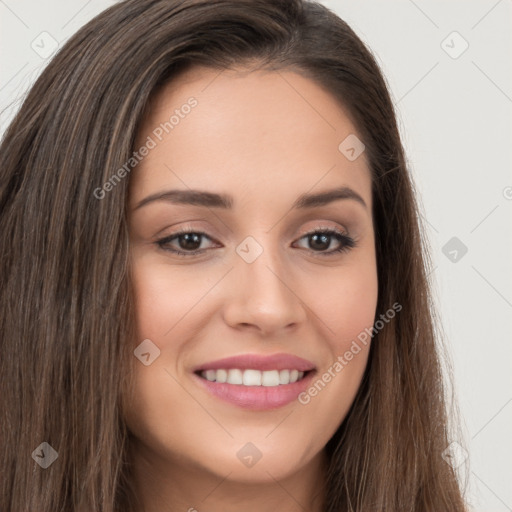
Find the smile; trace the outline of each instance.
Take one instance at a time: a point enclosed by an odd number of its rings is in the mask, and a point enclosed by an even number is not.
[[[215,370],[211,369],[200,372],[200,376],[211,382],[226,383],[234,385],[275,387],[285,385],[299,381],[304,377],[305,372],[295,369],[291,369],[262,371],[255,369],[221,369]]]
[[[203,364],[193,370],[193,377],[201,388],[206,391],[209,395],[240,408],[262,411],[282,407],[296,400],[299,394],[307,388],[316,370],[315,366],[312,362],[290,354],[282,354],[270,355],[248,354],[231,357]]]

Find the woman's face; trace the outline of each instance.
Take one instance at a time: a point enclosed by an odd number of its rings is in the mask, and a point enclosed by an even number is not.
[[[135,288],[138,337],[131,349],[137,354],[135,395],[129,397],[128,426],[134,435],[138,455],[163,467],[187,468],[241,481],[281,479],[320,460],[324,447],[346,415],[358,389],[367,361],[369,343],[355,350],[353,341],[374,323],[378,289],[372,217],[371,180],[366,155],[355,138],[357,131],[336,99],[313,82],[293,72],[222,71],[194,68],[161,90],[153,100],[136,142],[141,160],[130,176],[130,212],[131,262]]]

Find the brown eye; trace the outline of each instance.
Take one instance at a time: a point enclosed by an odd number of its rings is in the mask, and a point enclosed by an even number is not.
[[[356,241],[344,233],[331,229],[325,230],[318,230],[305,234],[300,240],[307,239],[308,250],[316,255],[323,256],[328,256],[347,251],[356,246]],[[205,233],[188,230],[174,233],[155,242],[161,249],[174,254],[185,256],[194,256],[204,253],[207,249],[201,246],[201,242],[205,239],[213,240]],[[334,240],[337,241],[337,248],[328,250]]]
[[[333,230],[318,230],[306,234],[301,239],[307,239],[309,247],[312,252],[327,256],[342,252],[343,251],[347,251],[356,246],[355,240],[344,233]],[[327,251],[331,245],[333,238],[338,241],[338,248],[333,250]]]
[[[204,252],[205,248],[200,248],[202,240],[205,238],[211,239],[205,233],[192,231],[182,231],[171,235],[157,241],[156,244],[164,250],[177,254],[187,256],[192,256]],[[175,242],[174,248],[170,243]]]

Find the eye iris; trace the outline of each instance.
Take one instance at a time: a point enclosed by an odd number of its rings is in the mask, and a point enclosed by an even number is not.
[[[330,235],[322,233],[323,234],[316,234],[310,235],[310,241],[312,241],[311,247],[315,249],[324,250],[328,248],[330,244]]]
[[[199,248],[194,245],[200,246],[200,241],[201,235],[196,233],[187,233],[179,236],[179,242],[180,248],[188,250],[195,250]],[[184,244],[182,243],[184,240]]]

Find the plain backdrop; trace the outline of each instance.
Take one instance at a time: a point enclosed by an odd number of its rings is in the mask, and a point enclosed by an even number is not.
[[[462,460],[468,450],[469,500],[474,510],[485,512],[512,511],[512,281],[512,165],[512,47],[511,42],[512,0],[481,0],[463,1],[422,0],[364,1],[324,0],[325,4],[346,21],[372,50],[385,74],[396,106],[402,137],[419,195],[433,259],[432,282],[454,371],[455,387],[462,415],[465,439],[453,439],[454,457]],[[115,2],[106,0],[0,0],[0,134],[4,131],[28,89],[52,57],[46,53],[64,42],[92,17]]]

